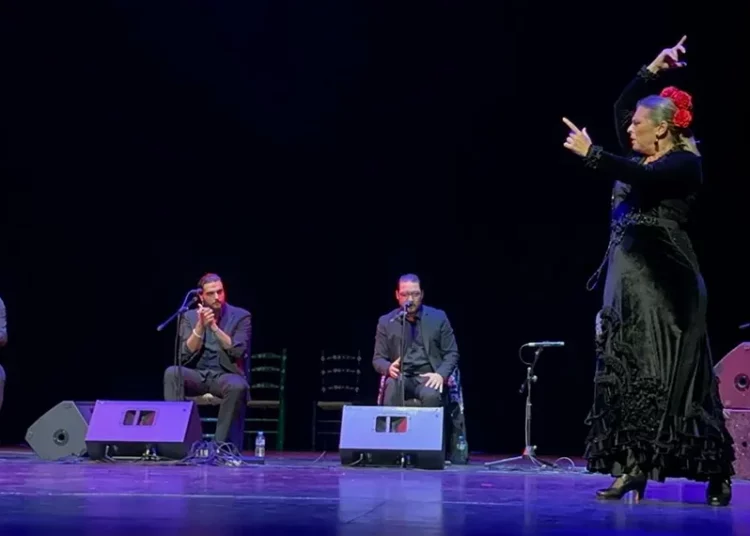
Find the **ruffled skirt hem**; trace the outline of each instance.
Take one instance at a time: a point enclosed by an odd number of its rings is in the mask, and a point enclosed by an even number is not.
[[[657,378],[641,372],[632,348],[621,339],[622,332],[619,316],[610,308],[604,308],[598,318],[597,352],[600,366],[595,378],[595,400],[586,421],[590,427],[585,454],[588,471],[619,476],[637,466],[652,480],[663,482],[667,478],[685,478],[697,481],[706,481],[713,477],[729,478],[734,475],[733,464],[735,460],[734,442],[727,429],[715,378],[704,376],[704,383],[693,385],[693,403],[680,415],[675,415],[668,410],[669,391],[664,382]],[[706,375],[712,374],[708,363]]]
[[[667,478],[684,478],[700,482],[707,481],[712,477],[729,478],[734,475],[733,464],[735,457],[731,436],[722,434],[721,429],[692,419],[678,418],[670,418],[671,423],[664,428],[671,431],[661,435],[662,439],[656,440],[646,437],[642,431],[630,430],[602,430],[604,422],[594,423],[594,429],[588,438],[585,456],[589,472],[606,474],[618,477],[637,465],[651,480],[662,482]],[[696,435],[702,427],[704,435]]]

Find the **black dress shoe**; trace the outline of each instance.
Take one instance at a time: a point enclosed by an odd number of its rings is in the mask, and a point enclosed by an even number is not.
[[[706,496],[707,504],[714,506],[727,506],[731,503],[732,493],[731,480],[727,478],[712,478],[709,482],[706,491]]]
[[[636,503],[644,498],[647,481],[646,475],[637,468],[636,468],[628,474],[623,475],[617,478],[609,488],[605,489],[601,489],[596,492],[597,499],[610,500],[620,500],[623,496],[632,491],[635,492]]]

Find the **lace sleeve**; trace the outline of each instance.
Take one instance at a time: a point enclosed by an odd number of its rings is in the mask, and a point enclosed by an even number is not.
[[[638,100],[645,96],[652,81],[656,80],[658,76],[643,66],[638,72],[635,78],[625,87],[616,101],[614,106],[615,124],[618,141],[622,149],[627,154],[631,149],[629,137],[627,131],[633,116]]]
[[[702,166],[701,157],[687,151],[672,151],[655,162],[648,164],[642,164],[636,160],[616,155],[603,150],[600,146],[592,146],[584,159],[585,166],[608,174],[627,184],[665,184],[669,183],[692,188],[699,186],[702,182]]]

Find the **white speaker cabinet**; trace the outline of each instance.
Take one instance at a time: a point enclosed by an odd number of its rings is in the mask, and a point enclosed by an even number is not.
[[[403,459],[409,458],[411,465],[425,469],[443,469],[445,462],[444,425],[444,408],[373,406],[345,406],[343,410],[340,438],[339,451],[342,465],[350,465],[355,462],[359,465],[394,465],[401,464]]]

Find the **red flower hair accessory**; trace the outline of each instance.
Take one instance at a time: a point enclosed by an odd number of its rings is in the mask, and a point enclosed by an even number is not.
[[[671,86],[662,90],[659,96],[671,99],[678,109],[674,116],[673,121],[674,125],[680,128],[687,128],[691,123],[693,118],[692,109],[692,95],[673,86]]]
[[[688,128],[692,121],[693,117],[692,112],[686,109],[678,109],[673,118],[673,123],[676,127],[681,128]]]

